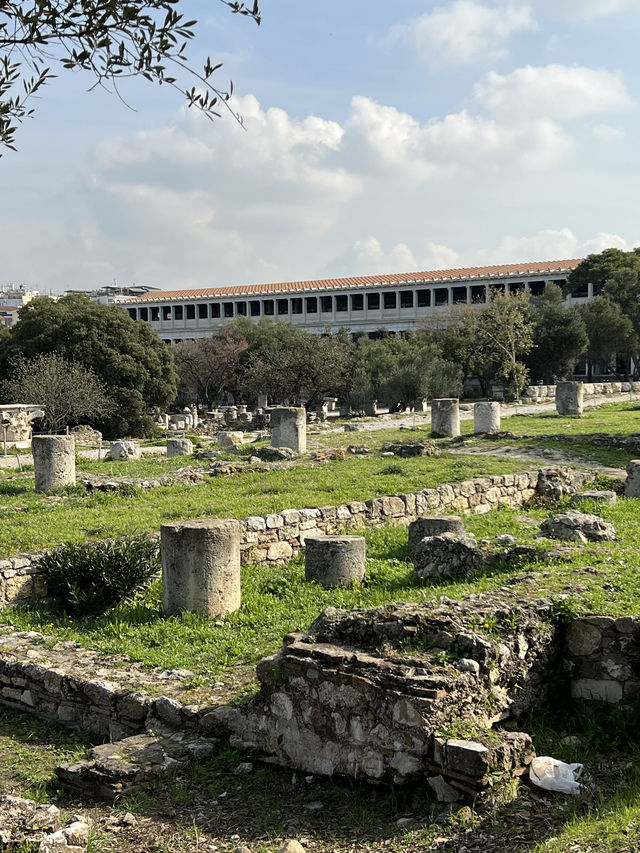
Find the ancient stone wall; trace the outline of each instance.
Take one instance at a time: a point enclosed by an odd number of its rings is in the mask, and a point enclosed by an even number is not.
[[[102,656],[98,652],[86,650],[74,642],[60,642],[51,647],[46,638],[36,631],[6,633],[0,636],[0,704],[114,740],[143,731],[157,723],[173,728],[182,729],[194,728],[198,720],[200,707],[197,703],[197,694],[188,691],[188,683],[194,674],[186,670],[148,670],[124,656]],[[207,700],[207,711],[212,701]]]
[[[622,382],[614,381],[612,382],[592,382],[594,383],[583,382],[583,388],[584,396],[588,397],[630,393],[640,393],[640,382]],[[537,385],[535,386],[527,386],[522,393],[524,397],[533,402],[539,402],[555,398],[556,392],[556,385]]]
[[[613,618],[601,616],[590,616],[572,621],[567,627],[564,642],[563,657],[567,664],[572,697],[615,703],[622,701],[631,702],[640,697],[640,617]]]
[[[405,525],[418,516],[452,510],[465,513],[485,514],[503,504],[517,509],[538,493],[557,499],[580,490],[593,478],[591,474],[567,468],[548,467],[512,474],[477,477],[460,483],[446,484],[412,493],[385,496],[364,501],[354,501],[336,506],[285,510],[280,513],[249,517],[240,522],[240,540],[243,563],[281,564],[292,558],[303,546],[306,537],[391,524]],[[46,589],[34,565],[40,555],[20,554],[0,562],[0,607],[20,605],[46,595]]]

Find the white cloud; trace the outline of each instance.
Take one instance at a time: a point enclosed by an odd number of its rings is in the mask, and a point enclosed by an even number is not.
[[[490,72],[485,79],[474,87],[475,100],[495,115],[532,117],[541,116],[557,120],[572,119],[604,112],[615,112],[629,108],[633,102],[622,81],[614,74],[606,70],[552,64],[543,67],[529,66],[519,68],[507,75]]]
[[[410,249],[403,243],[398,243],[386,253],[377,237],[371,236],[365,239],[357,241],[338,261],[339,265],[344,269],[350,270],[352,275],[370,275],[416,269],[417,264],[414,256]]]
[[[640,0],[560,0],[533,0],[534,7],[544,12],[550,12],[558,17],[571,17],[581,19],[585,19],[618,13],[630,9],[640,9]]]
[[[370,236],[364,239],[356,241],[344,254],[330,262],[327,267],[327,275],[368,275],[454,268],[459,265],[459,254],[449,247],[432,242],[428,242],[422,247],[414,252],[404,243],[396,243],[387,252],[379,239],[374,236]]]
[[[605,124],[596,124],[591,129],[594,136],[601,141],[607,143],[612,143],[624,139],[625,135],[624,131],[618,128]]]
[[[510,0],[497,6],[491,6],[472,0],[455,0],[448,6],[437,7],[434,11],[421,16],[407,25],[395,28],[394,34],[410,41],[414,44],[422,60],[426,62],[445,61],[453,64],[470,62],[480,59],[492,59],[501,53],[504,44],[514,33],[535,28],[530,6]]]
[[[624,238],[619,235],[600,232],[592,238],[582,243],[580,247],[580,254],[584,255],[592,253],[598,253],[608,248],[616,248],[625,251],[629,251],[634,244],[629,244]]]
[[[516,263],[529,261],[560,260],[583,257],[590,253],[598,253],[607,248],[618,248],[626,251],[632,248],[621,235],[601,232],[585,240],[580,240],[571,228],[565,227],[557,230],[551,229],[542,230],[532,235],[524,236],[506,235],[495,248],[478,251],[475,255],[478,263]]]

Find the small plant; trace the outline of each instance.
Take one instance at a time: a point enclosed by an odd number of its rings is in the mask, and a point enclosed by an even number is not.
[[[393,463],[381,469],[378,473],[380,475],[399,475],[404,473],[403,466],[397,463]]]
[[[62,608],[85,615],[101,612],[130,598],[133,593],[148,585],[160,569],[159,546],[158,541],[142,535],[125,539],[91,543],[69,543],[42,556],[38,562],[38,566],[46,582],[50,594],[59,599]]]

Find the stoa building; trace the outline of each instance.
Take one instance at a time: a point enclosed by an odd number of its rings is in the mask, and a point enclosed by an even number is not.
[[[335,332],[343,328],[354,336],[367,335],[375,338],[382,329],[395,334],[418,328],[428,321],[446,322],[447,312],[454,306],[487,304],[494,289],[509,292],[525,291],[533,295],[540,295],[549,281],[565,286],[569,275],[582,259],[566,260],[340,278],[182,290],[150,292],[119,302],[135,320],[149,323],[167,343],[210,336],[236,317],[247,317],[258,322],[262,317],[288,322],[314,333]],[[581,302],[593,296],[592,285],[585,284],[566,297],[569,302]]]

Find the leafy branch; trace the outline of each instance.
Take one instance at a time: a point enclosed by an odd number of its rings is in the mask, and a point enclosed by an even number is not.
[[[188,43],[194,38],[197,21],[185,19],[177,8],[180,0],[3,0],[0,4],[0,146],[14,150],[17,126],[34,113],[32,102],[43,86],[56,76],[53,69],[56,64],[67,70],[86,70],[96,78],[90,89],[101,86],[118,93],[118,81],[122,78],[140,76],[151,82],[170,85],[184,96],[189,106],[195,107],[212,120],[220,116],[220,107],[224,105],[241,124],[241,117],[232,110],[228,102],[233,92],[233,83],[224,89],[213,81],[222,64],[207,58],[201,71],[190,67],[186,51]],[[259,25],[261,20],[258,2],[248,3],[219,0],[234,13],[251,18]]]

